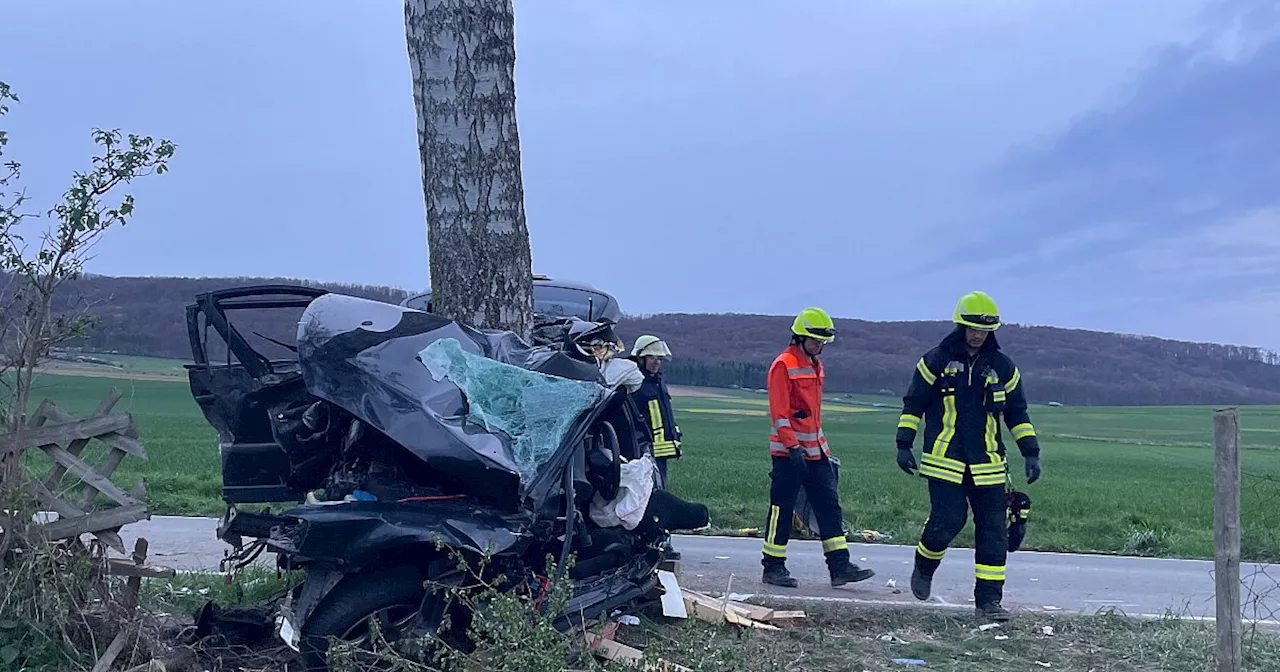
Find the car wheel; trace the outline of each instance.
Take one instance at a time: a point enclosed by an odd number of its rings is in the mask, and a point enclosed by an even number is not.
[[[334,588],[313,611],[302,628],[299,645],[303,668],[309,672],[323,672],[327,670],[326,657],[329,636],[360,647],[368,646],[370,618],[377,618],[384,638],[393,642],[407,630],[421,624],[421,608],[425,593],[422,575],[413,566],[398,566],[365,574],[353,575]],[[448,596],[439,594],[437,609],[443,610]],[[377,661],[363,661],[371,669],[377,669]],[[455,646],[462,642],[451,641]],[[455,621],[454,631],[459,627]]]

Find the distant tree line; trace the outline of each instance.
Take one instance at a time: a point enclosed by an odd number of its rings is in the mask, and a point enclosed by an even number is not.
[[[1280,357],[1262,348],[1178,341],[1081,330],[1007,325],[997,333],[1002,348],[1018,362],[1031,401],[1080,405],[1235,404],[1280,404]],[[199,292],[253,284],[304,284],[396,304],[410,292],[386,287],[313,283],[289,278],[140,278],[85,276],[66,283],[54,309],[71,310],[88,306],[98,319],[84,339],[71,345],[90,352],[189,358],[191,350],[185,322],[185,308]],[[675,354],[666,371],[671,384],[764,389],[768,366],[789,340],[791,317],[727,314],[670,314],[623,318],[618,332],[630,344],[639,334],[650,333],[666,339]],[[935,321],[883,322],[837,319],[839,337],[826,349],[827,389],[833,392],[902,394],[917,360],[952,328],[949,323]],[[234,323],[250,342],[270,356],[289,356],[267,338],[292,343],[300,311],[284,309],[237,316]],[[211,338],[211,357],[225,357],[225,350]]]
[[[1018,362],[1030,400],[1039,403],[1054,401],[1071,405],[1280,404],[1280,360],[1274,352],[1261,348],[1182,341],[1070,329],[1008,325],[996,333],[1002,348]],[[619,329],[626,339],[648,332],[665,338],[675,354],[667,369],[670,383],[763,389],[769,363],[788,342],[790,318],[776,315],[650,315],[624,320]],[[949,322],[931,321],[876,322],[838,319],[839,336],[823,355],[827,370],[827,390],[838,392],[903,394],[917,360],[954,328]]]

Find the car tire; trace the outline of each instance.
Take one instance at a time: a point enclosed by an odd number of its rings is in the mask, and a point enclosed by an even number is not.
[[[299,643],[299,652],[304,669],[308,672],[325,672],[328,668],[326,662],[327,638],[332,636],[344,639],[362,626],[372,616],[388,610],[386,620],[394,621],[411,614],[420,608],[425,592],[423,575],[414,566],[403,565],[350,576],[333,589],[319,604],[303,625]]]

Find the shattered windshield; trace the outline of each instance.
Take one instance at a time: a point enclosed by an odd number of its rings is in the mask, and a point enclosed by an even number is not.
[[[455,338],[441,338],[420,351],[421,360],[436,381],[447,378],[461,389],[467,400],[467,419],[489,431],[499,431],[511,436],[513,456],[523,480],[532,480],[541,465],[554,454],[579,414],[602,400],[607,390],[596,383],[555,377],[509,364],[464,350]]]

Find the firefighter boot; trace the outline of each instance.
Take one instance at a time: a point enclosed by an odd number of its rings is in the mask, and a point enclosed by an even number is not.
[[[765,562],[762,578],[763,583],[788,588],[793,588],[798,587],[798,582],[795,578],[791,576],[784,563],[780,562]]]
[[[830,570],[831,580],[831,584],[834,588],[849,583],[856,583],[870,578],[876,574],[872,569],[864,569],[855,564],[852,564],[846,561],[843,565],[835,567]]]
[[[975,607],[975,616],[982,617],[995,621],[1009,621],[1012,617],[1011,612],[1004,608],[998,600],[981,603]]]
[[[836,587],[850,583],[854,583],[868,579],[876,574],[872,569],[864,569],[850,562],[848,550],[843,548],[826,553],[826,558],[831,580],[831,586]]]
[[[913,595],[919,600],[927,600],[931,593],[931,585],[932,577],[924,575],[918,566],[913,569],[910,581],[910,585]]]

